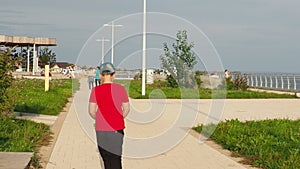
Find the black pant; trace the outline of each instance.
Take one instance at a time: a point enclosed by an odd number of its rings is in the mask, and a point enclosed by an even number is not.
[[[99,151],[104,163],[105,169],[122,169],[122,160],[121,162],[122,154],[122,148],[124,135],[124,131],[123,130],[120,130],[116,131],[96,131],[98,147]]]
[[[88,82],[89,84],[89,89],[92,89],[94,87],[94,83],[92,82]]]
[[[100,83],[100,79],[95,79],[95,86],[96,86],[100,85],[101,81]]]

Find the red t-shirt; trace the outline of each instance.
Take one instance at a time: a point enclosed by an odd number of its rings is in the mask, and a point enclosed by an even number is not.
[[[124,87],[118,84],[108,83],[100,85],[94,88],[93,89],[91,93],[89,102],[96,103],[97,103],[98,107],[98,109],[96,113],[96,130],[103,131],[112,131],[121,130],[125,128],[124,122],[124,118],[122,112],[122,103],[125,103],[129,101],[127,93]]]

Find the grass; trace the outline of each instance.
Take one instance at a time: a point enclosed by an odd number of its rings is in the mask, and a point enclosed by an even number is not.
[[[73,92],[79,89],[79,84],[78,80],[65,79],[63,80],[50,80],[50,90],[47,92],[44,91],[44,81],[42,80],[16,79],[9,90],[14,101],[15,111],[22,112],[34,113],[52,115],[56,115],[60,113],[62,109],[68,101],[68,98],[71,97]],[[9,152],[35,152],[31,160],[31,165],[35,166],[36,168],[40,168],[39,160],[40,158],[37,154],[38,148],[49,143],[52,137],[51,134],[50,127],[44,124],[40,123],[36,123],[32,121],[27,120],[23,120],[12,118],[5,118],[0,115],[0,151]]]
[[[194,128],[197,131],[209,136],[212,132],[210,138],[223,146],[223,148],[227,149],[233,152],[233,154],[237,154],[246,158],[245,162],[257,167],[269,169],[279,169],[283,168],[296,169],[300,168],[300,120],[295,121],[287,120],[273,120],[253,121],[241,122],[237,120],[229,120],[218,124],[217,126],[212,124],[207,126],[203,126],[201,125]]]
[[[47,140],[48,140],[50,136],[51,138],[50,127],[44,124],[40,123],[36,123],[32,121],[26,120],[21,120],[17,119],[7,118],[0,117],[0,151],[9,152],[32,152],[36,151],[36,148],[48,142]]]
[[[141,81],[137,80],[128,81],[124,80],[117,80],[116,83],[123,84],[126,88],[131,98],[140,99],[146,99],[150,98],[157,99],[165,98],[174,99],[193,99],[197,98],[204,99],[209,99],[213,98],[216,99],[220,98],[239,99],[246,99],[255,98],[253,99],[262,98],[295,98],[295,95],[284,94],[280,94],[261,92],[248,91],[248,90],[244,91],[240,90],[213,90],[205,88],[195,89],[179,88],[175,88],[165,87],[164,82],[156,82],[150,85],[147,85],[146,90],[146,95],[144,96],[141,95]]]
[[[12,87],[9,89],[13,94],[15,102],[15,111],[20,112],[34,113],[41,114],[52,115],[56,115],[60,113],[62,109],[68,101],[68,98],[72,96],[72,91],[78,89],[79,84],[77,80],[66,79],[56,80],[50,80],[50,88],[48,92],[44,92],[44,81],[42,80],[16,79],[13,83]]]

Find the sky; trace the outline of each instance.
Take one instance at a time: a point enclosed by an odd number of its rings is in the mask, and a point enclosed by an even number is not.
[[[279,72],[300,73],[300,58],[299,53],[300,45],[299,41],[300,37],[300,0],[212,0],[208,1],[200,0],[187,0],[183,1],[175,0],[147,0],[147,67],[161,68],[159,57],[162,53],[164,41],[171,47],[179,30],[187,30],[189,40],[194,43],[198,61],[197,68],[206,70],[221,69],[228,69],[232,71],[257,72]],[[0,34],[11,36],[52,37],[57,39],[58,46],[50,48],[56,53],[58,61],[67,61],[81,65],[96,66],[101,62],[102,54],[102,43],[95,41],[104,37],[110,41],[104,43],[105,50],[105,61],[109,61],[111,58],[111,27],[103,27],[104,24],[120,24],[124,26],[115,28],[114,39],[114,63],[119,67],[127,69],[137,69],[141,67],[142,45],[142,23],[143,1],[139,0],[56,0],[1,0],[0,13]]]

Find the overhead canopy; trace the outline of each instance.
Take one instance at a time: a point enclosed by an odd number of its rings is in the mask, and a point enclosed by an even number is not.
[[[8,46],[12,47],[15,46],[22,47],[33,46],[34,44],[37,46],[56,46],[57,44],[57,42],[55,38],[45,38],[37,37],[37,38],[21,36],[12,36],[0,35],[0,46]]]

